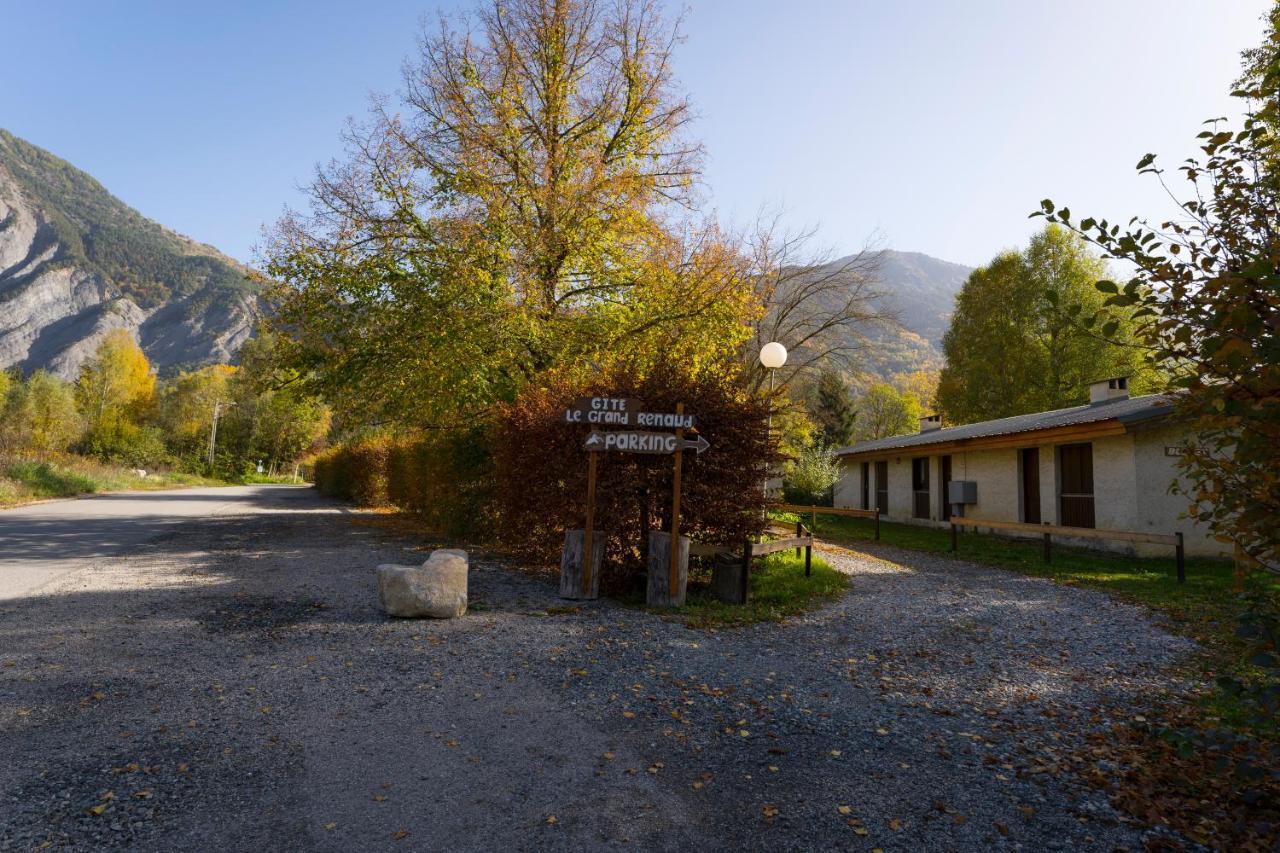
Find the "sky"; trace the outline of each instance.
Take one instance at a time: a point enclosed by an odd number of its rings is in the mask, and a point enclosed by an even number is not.
[[[817,228],[819,243],[843,255],[869,242],[977,266],[1005,248],[1017,248],[1039,226],[1027,216],[1045,196],[1083,215],[1125,221],[1135,213],[1155,219],[1170,213],[1170,202],[1156,183],[1132,168],[1148,150],[1170,165],[1190,155],[1204,119],[1240,113],[1230,93],[1242,50],[1260,41],[1265,0],[1122,0],[925,2],[921,0],[693,0],[686,7],[676,70],[699,115],[693,132],[706,144],[705,202],[727,225],[746,226],[762,211],[781,211],[789,228]],[[165,225],[251,263],[265,226],[306,200],[301,191],[318,164],[342,155],[341,132],[347,117],[365,115],[371,94],[397,94],[403,61],[414,54],[423,23],[471,6],[470,0],[440,3],[429,0],[221,0],[217,3],[69,0],[36,3],[1,0],[5,54],[0,79],[0,126],[88,171],[121,199]]]

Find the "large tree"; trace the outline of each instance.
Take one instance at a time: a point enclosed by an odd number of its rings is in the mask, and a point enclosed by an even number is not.
[[[1175,215],[1156,226],[1136,217],[1126,226],[1091,217],[1075,220],[1069,211],[1045,199],[1038,215],[1072,229],[1111,257],[1124,260],[1132,273],[1124,284],[1103,280],[1096,285],[1107,304],[1102,311],[1082,315],[1082,325],[1105,338],[1117,331],[1112,311],[1132,311],[1139,319],[1137,335],[1152,357],[1170,372],[1176,409],[1190,427],[1178,462],[1184,477],[1172,487],[1187,497],[1191,516],[1205,521],[1221,540],[1232,543],[1258,563],[1280,572],[1280,379],[1280,138],[1277,134],[1280,70],[1280,5],[1268,13],[1268,34],[1263,46],[1245,53],[1245,72],[1237,94],[1249,100],[1250,114],[1235,132],[1216,119],[1200,134],[1202,156],[1184,161],[1177,169],[1188,184]],[[1137,170],[1166,181],[1153,153],[1138,162]]]
[[[856,418],[854,434],[855,441],[866,441],[914,432],[919,427],[920,407],[914,394],[898,390],[888,383],[878,382],[869,386],[856,400]]]
[[[95,452],[109,452],[131,438],[154,396],[156,378],[144,353],[130,332],[123,329],[117,329],[108,333],[99,344],[93,356],[82,367],[76,382],[76,398],[86,426],[85,445]]]
[[[1033,237],[1026,251],[1006,252],[972,274],[957,297],[955,314],[943,342],[947,362],[940,376],[936,402],[948,422],[960,424],[1076,405],[1086,401],[1089,382],[1122,375],[1135,377],[1130,386],[1138,393],[1156,389],[1157,380],[1135,343],[1133,319],[1117,312],[1111,336],[1104,338],[1082,328],[1074,319],[1081,313],[1101,309],[1103,296],[1092,286],[1105,272],[1104,264],[1077,235],[1053,224]]]
[[[714,228],[672,213],[692,204],[701,161],[701,147],[685,137],[690,107],[672,79],[671,49],[679,34],[651,0],[492,0],[455,27],[443,20],[424,34],[418,59],[406,66],[402,102],[377,101],[370,126],[350,129],[348,160],[321,170],[312,186],[312,215],[290,215],[280,223],[268,252],[268,271],[282,282],[276,324],[288,336],[291,359],[339,405],[363,410],[369,418],[410,418],[420,423],[448,423],[513,393],[520,385],[556,364],[589,363],[673,347],[685,358],[705,359],[706,350],[737,350],[753,303],[750,282],[729,241]]]

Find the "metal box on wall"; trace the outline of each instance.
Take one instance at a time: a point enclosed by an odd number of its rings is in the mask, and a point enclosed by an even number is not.
[[[951,515],[958,517],[964,517],[964,505],[977,503],[977,485],[975,481],[953,480],[948,483],[947,501],[951,508]]]
[[[977,504],[977,485],[975,481],[953,480],[948,484],[948,504]]]

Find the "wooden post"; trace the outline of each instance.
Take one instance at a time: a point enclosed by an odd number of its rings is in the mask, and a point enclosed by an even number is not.
[[[682,450],[684,435],[684,428],[679,426],[676,430],[677,448],[674,454],[673,492],[670,530],[672,542],[668,579],[668,593],[673,600],[678,597],[679,575],[679,540],[682,461]],[[675,412],[677,416],[684,415],[684,403],[677,403]]]
[[[804,530],[802,522],[797,521],[796,526],[796,537],[799,538],[803,536],[803,530]],[[801,546],[797,545],[795,550],[797,559],[801,556]]]
[[[808,577],[811,575],[812,541],[812,536],[810,539],[810,544],[805,547],[805,576]]]
[[[1175,532],[1177,542],[1175,548],[1176,559],[1177,581],[1180,585],[1186,582],[1184,540],[1182,532]]]
[[[741,588],[741,603],[746,604],[748,599],[749,587],[749,573],[751,565],[752,555],[752,544],[749,539],[744,541],[744,547],[741,576],[740,580]]]
[[[584,533],[584,551],[585,559],[582,575],[582,591],[584,596],[590,595],[592,577],[593,549],[593,538],[595,519],[596,485],[597,477],[597,451],[589,451],[586,522]]]
[[[1051,542],[1051,535],[1047,532],[1043,534],[1043,558],[1046,563],[1051,563],[1052,559]]]
[[[880,511],[877,506],[874,522],[874,537],[875,541],[880,541]]]
[[[958,545],[957,526],[953,521],[950,526],[950,551],[954,553],[958,551]],[[877,515],[877,521],[878,519],[878,513]]]

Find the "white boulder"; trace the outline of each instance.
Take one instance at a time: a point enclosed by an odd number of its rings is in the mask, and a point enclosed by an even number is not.
[[[438,549],[420,566],[408,566],[385,564],[377,567],[379,602],[388,615],[409,618],[452,618],[464,615],[467,607],[468,558],[465,551],[454,549]]]

